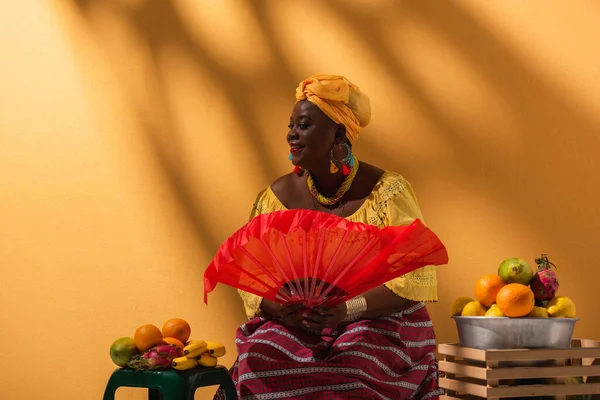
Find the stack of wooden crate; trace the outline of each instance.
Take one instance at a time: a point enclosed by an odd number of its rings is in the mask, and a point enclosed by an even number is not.
[[[485,350],[462,347],[457,344],[440,344],[437,349],[441,359],[439,363],[440,377],[440,386],[447,391],[445,399],[495,399],[524,398],[540,396],[552,396],[556,399],[566,399],[566,395],[587,394],[600,399],[600,341],[573,338],[571,348],[563,349],[531,349]],[[579,384],[565,384],[570,382],[564,378],[583,377],[584,383]]]

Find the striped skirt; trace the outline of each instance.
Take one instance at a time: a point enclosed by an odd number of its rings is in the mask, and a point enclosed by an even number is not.
[[[238,352],[238,358],[231,371],[240,400],[281,399],[436,399],[445,392],[438,387],[438,371],[435,357],[436,343],[432,323],[423,302],[414,302],[405,311],[386,317],[369,320],[361,320],[343,327],[332,336],[321,336],[286,328],[279,321],[255,318],[239,328],[236,340]]]

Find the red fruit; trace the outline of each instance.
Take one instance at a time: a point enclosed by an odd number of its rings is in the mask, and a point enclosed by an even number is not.
[[[531,280],[530,285],[536,300],[545,301],[552,299],[555,295],[559,288],[559,284],[557,278],[556,273],[550,269],[553,265],[548,259],[547,254],[542,254],[542,256],[534,261],[538,264],[538,270]]]
[[[130,361],[128,366],[133,369],[138,370],[149,370],[170,369],[173,359],[182,356],[182,351],[177,346],[168,344],[166,345],[159,345],[152,348]]]

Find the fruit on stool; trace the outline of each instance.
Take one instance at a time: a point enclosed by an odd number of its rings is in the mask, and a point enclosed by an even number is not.
[[[509,317],[522,317],[528,315],[533,310],[535,301],[533,293],[529,287],[518,283],[512,283],[506,285],[498,292],[496,302],[501,312]]]
[[[163,336],[160,330],[154,325],[150,324],[146,324],[137,328],[134,335],[134,341],[139,351],[144,352],[159,344],[161,344],[163,340]]]
[[[204,353],[197,359],[199,364],[202,366],[207,367],[212,367],[216,366],[218,361],[216,357],[211,356],[210,354]]]
[[[541,257],[535,260],[538,265],[538,269],[531,281],[530,285],[536,300],[545,301],[552,299],[558,290],[559,286],[558,280],[555,272],[551,270],[551,266],[555,266],[548,259],[547,254],[542,254]]]
[[[182,356],[181,350],[177,347],[173,345],[158,345],[145,352],[140,356],[129,362],[129,366],[133,369],[138,370],[152,370],[167,369],[171,367],[173,359]]]
[[[525,285],[529,284],[534,274],[532,267],[524,260],[519,258],[508,258],[503,260],[498,269],[498,274],[508,283],[519,283]]]
[[[164,339],[163,337],[163,342],[168,344],[173,345],[181,349],[182,353],[183,351],[185,346],[184,345],[182,342],[175,338],[169,337],[165,337]]]
[[[125,367],[128,363],[131,358],[137,354],[139,354],[139,351],[136,346],[133,338],[129,337],[121,337],[114,341],[110,348],[110,355],[111,359],[117,366],[121,367]]]
[[[184,356],[173,359],[172,363],[172,367],[177,370],[186,370],[194,368],[198,366],[199,364],[197,359],[193,358],[189,358],[185,356]]]
[[[474,290],[476,299],[482,304],[487,307],[489,307],[496,302],[497,293],[507,284],[502,277],[496,274],[487,274],[480,277],[475,283]]]
[[[186,357],[193,358],[198,357],[203,354],[207,351],[207,343],[203,340],[193,340],[185,346],[183,352]]]
[[[180,318],[172,318],[165,322],[162,329],[162,333],[163,337],[172,337],[178,339],[180,342],[185,343],[187,342],[191,334],[191,328],[188,322]]]
[[[222,343],[211,341],[206,341],[207,349],[207,353],[213,356],[214,357],[221,357],[225,355],[226,351],[225,347]]]

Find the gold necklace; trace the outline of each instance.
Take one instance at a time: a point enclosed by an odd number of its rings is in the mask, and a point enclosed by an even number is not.
[[[347,202],[347,201],[343,203],[339,217],[344,218],[344,212]],[[315,198],[314,197],[312,198],[313,202],[313,206],[315,211],[319,211],[317,208],[317,206]],[[339,206],[337,208],[326,211],[323,212],[327,212],[332,211],[329,213],[336,215],[337,215],[335,211]]]
[[[310,191],[314,199],[316,199],[320,204],[327,205],[334,205],[338,203],[347,192],[350,188],[357,173],[359,168],[359,163],[357,159],[356,159],[350,173],[346,176],[340,187],[336,193],[331,197],[327,197],[318,192],[318,190],[310,172],[307,175],[307,183]]]

